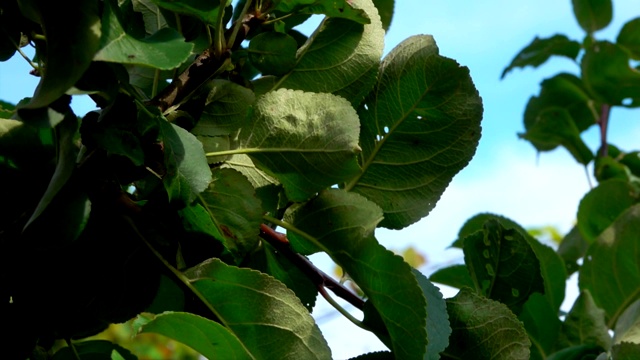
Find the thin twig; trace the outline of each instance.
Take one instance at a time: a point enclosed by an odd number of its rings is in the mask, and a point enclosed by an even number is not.
[[[607,134],[609,119],[611,108],[610,104],[601,104],[601,113],[598,122],[600,129],[601,140],[600,157],[604,157],[608,155],[608,149]]]

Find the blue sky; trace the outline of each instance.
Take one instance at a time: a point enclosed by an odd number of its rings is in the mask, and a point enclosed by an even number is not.
[[[485,109],[481,142],[471,163],[456,176],[431,214],[420,222],[401,231],[379,230],[377,236],[381,243],[391,249],[401,249],[411,244],[424,252],[430,262],[421,270],[427,275],[439,267],[462,260],[460,251],[446,250],[465,220],[479,212],[492,212],[509,217],[526,227],[552,225],[567,232],[573,224],[579,200],[589,189],[584,169],[576,163],[564,149],[537,155],[533,147],[515,135],[523,130],[522,114],[529,97],[537,94],[541,80],[562,71],[578,73],[578,65],[567,59],[554,59],[537,69],[514,70],[504,80],[500,80],[501,72],[519,50],[531,42],[535,36],[548,37],[561,32],[578,41],[584,36],[573,16],[570,0],[490,0],[482,1],[460,0],[433,1],[425,0],[396,0],[395,16],[386,38],[385,53],[406,38],[418,34],[432,34],[439,46],[441,55],[449,57],[470,68],[472,77],[482,97]],[[385,348],[374,338],[363,333],[340,316],[321,319],[321,327],[333,350],[335,359],[343,359],[368,351]],[[31,94],[37,83],[37,78],[28,75],[29,68],[24,60],[16,55],[10,62],[0,63],[0,99],[14,103]],[[638,117],[638,112],[613,109],[610,140],[626,150],[638,149],[637,141],[640,137],[640,125],[632,120]],[[614,20],[608,28],[596,34],[597,38],[613,40],[624,22],[640,15],[637,0],[614,1]],[[595,150],[599,141],[594,128],[587,132],[587,143]],[[319,316],[333,311],[321,303],[316,311]],[[443,288],[446,298],[455,294]],[[318,258],[319,263],[327,263],[324,259]]]

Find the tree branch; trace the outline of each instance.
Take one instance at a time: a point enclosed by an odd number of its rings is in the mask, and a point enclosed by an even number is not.
[[[607,134],[609,118],[611,107],[609,104],[601,104],[601,114],[598,123],[600,130],[601,139],[600,156],[604,157],[608,155],[608,149]]]

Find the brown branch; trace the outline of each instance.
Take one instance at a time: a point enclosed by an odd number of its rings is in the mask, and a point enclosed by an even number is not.
[[[355,307],[361,310],[364,308],[364,300],[318,268],[304,256],[294,252],[291,248],[288,240],[284,234],[277,232],[264,224],[261,223],[260,236],[275,248],[297,267],[319,288],[325,288],[329,289],[337,296],[345,300]]]
[[[598,124],[600,128],[601,141],[600,154],[598,154],[602,157],[608,156],[608,150],[607,133],[609,121],[609,118],[611,107],[609,104],[601,104],[601,112],[600,117],[598,121]]]

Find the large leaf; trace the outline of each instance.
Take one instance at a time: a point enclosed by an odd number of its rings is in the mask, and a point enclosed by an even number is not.
[[[521,322],[516,317],[504,304],[485,298],[474,293],[470,289],[464,288],[453,298],[447,300],[447,309],[453,332],[449,341],[449,346],[442,355],[442,359],[471,359],[482,360],[486,359],[499,360],[508,360],[529,359],[529,353],[530,342]]]
[[[243,151],[251,156],[257,166],[277,179],[283,184],[288,198],[294,201],[304,201],[319,191],[352,177],[360,171],[355,155],[360,151],[358,144],[358,117],[355,111],[345,99],[330,94],[314,93],[282,89],[277,91],[268,93],[259,98],[254,106],[253,127],[243,129],[240,134]]]
[[[139,327],[138,333],[157,333],[178,341],[192,348],[202,355],[209,359],[216,359],[220,358],[231,359],[255,359],[234,334],[222,325],[218,323],[191,313],[175,312],[166,312],[156,316],[152,319]]]
[[[617,37],[616,43],[621,46],[628,51],[631,57],[636,60],[640,60],[640,18],[635,18],[624,24]]]
[[[286,232],[294,249],[304,252],[311,248],[321,249],[333,258],[368,297],[368,302],[374,305],[388,332],[396,359],[423,359],[427,343],[426,324],[426,307],[425,298],[409,265],[398,256],[387,250],[377,242],[373,236],[373,232],[382,215],[380,208],[360,195],[336,189],[330,189],[322,192],[316,197],[308,202],[292,208],[285,215],[285,221],[291,223],[296,230]]]
[[[417,270],[413,269],[412,271],[416,277],[419,285],[423,291],[424,296],[427,300],[427,324],[426,329],[428,341],[427,347],[427,351],[423,360],[436,360],[440,358],[439,354],[449,345],[449,340],[452,330],[450,326],[445,302],[438,288],[431,283],[424,275]]]
[[[334,18],[325,19],[302,47],[297,52],[297,63],[293,70],[279,78],[275,78],[269,87],[274,89],[281,88],[295,89],[312,92],[321,92],[332,93],[343,97],[350,101],[354,106],[359,104],[375,83],[377,73],[384,46],[384,33],[378,14],[371,0],[356,0],[350,1],[355,7],[363,9],[372,21],[369,25],[363,25],[346,19]],[[324,1],[328,3],[335,1]]]
[[[382,63],[379,81],[374,90],[358,110],[362,122],[360,140],[363,151],[361,156],[362,174],[350,180],[345,189],[359,193],[380,205],[385,213],[385,218],[380,225],[388,228],[399,229],[416,222],[431,211],[455,174],[467,165],[474,153],[480,137],[480,121],[482,117],[482,103],[469,75],[469,70],[450,59],[440,56],[433,38],[427,35],[410,37],[392,50]]]
[[[618,318],[627,307],[640,298],[640,251],[637,245],[640,240],[640,205],[636,204],[627,209],[605,230],[601,233],[589,247],[579,274],[579,285],[581,289],[590,291],[596,305],[605,311],[608,328],[613,328]]]
[[[216,237],[222,241],[237,261],[242,260],[246,254],[254,250],[258,243],[258,235],[262,217],[261,202],[256,198],[254,188],[242,174],[232,169],[214,169],[213,174],[213,180],[208,189],[201,194],[201,201],[209,213],[218,233]]]
[[[101,34],[97,0],[70,0],[64,3],[64,11],[60,11],[60,3],[45,0],[27,0],[19,2],[22,10],[33,15],[42,26],[46,40],[46,50],[43,57],[44,67],[41,79],[29,103],[24,108],[38,108],[47,106],[62,95],[78,81],[89,67],[90,63],[99,47]]]
[[[637,194],[634,189],[627,181],[612,179],[601,183],[585,195],[580,202],[577,215],[577,226],[583,238],[589,243],[594,242],[597,237],[614,222],[616,218],[632,205],[637,202]]]
[[[103,34],[100,44],[100,49],[95,55],[94,60],[146,66],[164,70],[169,70],[177,67],[190,57],[193,44],[185,42],[183,37],[173,29],[167,28],[162,29],[151,36],[140,40],[126,33],[117,14],[117,7],[109,1],[104,1],[104,13],[102,21],[102,30]]]
[[[271,277],[254,270],[242,269],[227,265],[216,259],[212,259],[188,270],[185,274],[204,297],[218,318],[242,344],[255,359],[331,359],[330,350],[310,314],[293,292],[284,285]],[[253,304],[257,306],[247,306]]]
[[[634,106],[640,104],[640,71],[630,65],[630,57],[628,53],[618,45],[605,41],[600,41],[593,45],[593,47],[587,50],[582,60],[581,66],[582,72],[582,78],[597,100],[613,105],[620,105],[632,98]]]
[[[604,349],[609,349],[611,342],[611,338],[609,334],[609,329],[605,321],[605,315],[603,310],[597,307],[589,291],[582,290],[571,309],[567,315],[562,325],[562,334],[559,340],[558,346],[563,347],[582,345],[596,345]]]
[[[579,52],[581,47],[579,42],[571,40],[564,35],[557,34],[549,38],[542,39],[535,37],[533,41],[518,53],[509,65],[502,72],[501,78],[504,78],[509,72],[515,68],[523,68],[527,66],[537,67],[546,62],[552,56],[563,56],[575,60]]]
[[[520,310],[531,294],[535,292],[544,293],[544,284],[540,269],[540,263],[533,250],[524,236],[516,229],[503,227],[498,220],[488,220],[483,226],[483,230],[476,232],[464,239],[464,249],[465,261],[478,292],[489,298],[500,301],[509,307],[514,313],[519,314]]]
[[[612,0],[572,0],[574,14],[578,22],[584,31],[590,34],[607,26],[611,22],[613,14]]]

